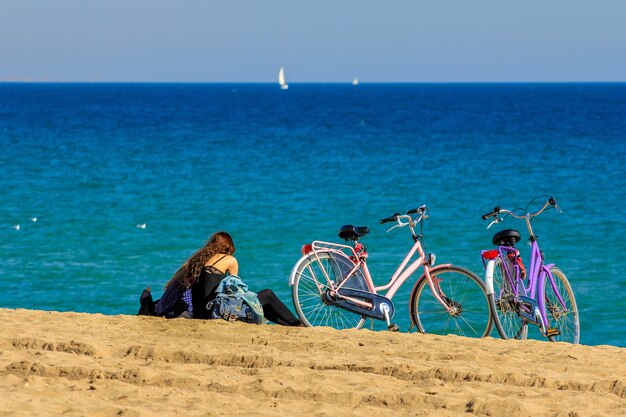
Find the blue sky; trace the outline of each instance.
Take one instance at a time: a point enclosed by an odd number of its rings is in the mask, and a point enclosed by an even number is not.
[[[285,67],[288,82],[346,82],[356,77],[365,82],[570,81],[626,81],[626,0],[548,0],[501,1],[467,0],[330,1],[324,0],[225,0],[221,1],[117,0],[0,0],[0,81],[113,81],[182,82],[275,82],[280,65]]]

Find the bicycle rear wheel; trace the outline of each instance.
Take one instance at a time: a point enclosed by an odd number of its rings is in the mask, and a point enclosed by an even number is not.
[[[512,286],[511,280],[507,277],[507,271],[501,257],[495,259],[493,282],[494,293],[489,295],[489,301],[494,323],[499,334],[502,339],[516,339],[523,340],[527,338],[528,332],[528,325],[526,321],[520,317],[519,312],[521,304]],[[509,274],[516,274],[512,269]]]
[[[430,271],[431,276],[440,289],[439,295],[452,310],[448,311],[434,296],[425,274],[416,282],[411,295],[411,319],[421,333],[430,333],[443,335],[452,334],[469,337],[484,337],[490,334],[493,323],[484,285],[481,279],[470,271],[460,267],[452,266],[435,269]]]
[[[302,323],[309,327],[316,326],[329,326],[339,330],[352,328],[359,329],[363,327],[366,318],[362,316],[329,304],[324,299],[324,292],[330,287],[323,271],[327,273],[331,282],[338,283],[343,279],[346,269],[349,271],[355,266],[348,258],[323,252],[316,255],[310,255],[298,268],[295,273],[294,283],[292,289],[292,296],[295,309]],[[358,275],[349,279],[354,280],[359,279]]]
[[[572,289],[564,273],[555,266],[551,266],[550,271],[553,278],[553,282],[546,276],[544,292],[546,305],[545,307],[548,320],[548,327],[558,331],[558,335],[548,336],[549,341],[561,341],[576,344],[580,343],[580,330],[578,310]],[[563,301],[559,301],[559,295]]]

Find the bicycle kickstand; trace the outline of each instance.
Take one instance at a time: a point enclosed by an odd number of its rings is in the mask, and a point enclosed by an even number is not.
[[[390,309],[388,304],[383,303],[380,307],[383,313],[386,320],[387,325],[387,329],[390,331],[395,332],[399,331],[400,329],[398,325],[394,323],[391,323],[390,320],[389,313]]]

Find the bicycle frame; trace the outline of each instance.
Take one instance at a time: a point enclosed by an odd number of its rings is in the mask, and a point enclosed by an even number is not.
[[[488,295],[494,294],[493,279],[496,259],[501,258],[505,276],[515,296],[532,309],[529,313],[521,311],[520,315],[529,322],[540,326],[544,334],[548,328],[548,321],[545,302],[544,289],[548,278],[563,309],[567,310],[565,302],[557,288],[554,278],[550,270],[555,264],[544,264],[543,256],[532,230],[530,219],[539,214],[547,207],[547,203],[537,213],[527,214],[522,217],[509,212],[515,217],[524,218],[531,237],[531,254],[528,277],[528,285],[524,286],[524,280],[521,276],[520,267],[514,261],[512,271],[506,260],[510,252],[514,252],[517,260],[518,255],[516,248],[505,246],[499,246],[497,250],[498,254],[496,257],[490,256],[487,251],[482,251],[482,257],[486,272],[485,277],[485,283]],[[486,263],[485,259],[489,259]]]
[[[383,296],[391,300],[398,290],[420,266],[424,265],[424,273],[433,294],[439,303],[449,312],[450,308],[440,296],[441,291],[436,280],[432,278],[430,272],[440,268],[448,267],[452,264],[443,264],[433,268],[426,260],[426,255],[419,240],[417,238],[412,247],[387,283],[381,286],[375,286],[366,262],[366,256],[359,255],[352,246],[320,241],[314,241],[311,245],[311,251],[307,254],[315,256],[320,267],[327,281],[326,285],[316,282],[318,289],[328,286],[334,296],[344,299],[367,308],[372,308],[371,303],[339,294],[339,290],[357,271],[362,271],[368,290],[376,295],[380,291],[388,290]],[[319,254],[324,252],[331,253],[348,258],[355,265],[339,285],[335,285],[322,265]],[[409,263],[417,251],[419,257],[409,264]],[[292,280],[289,285],[294,285]],[[298,268],[299,262],[294,268]],[[347,251],[351,256],[346,255]]]

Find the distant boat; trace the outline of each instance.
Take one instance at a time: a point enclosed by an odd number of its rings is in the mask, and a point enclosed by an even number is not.
[[[356,78],[355,77],[352,81],[352,85],[359,85],[359,80]]]
[[[278,78],[278,82],[280,86],[281,89],[284,90],[288,89],[289,87],[285,80],[284,69],[282,66],[279,71]]]

